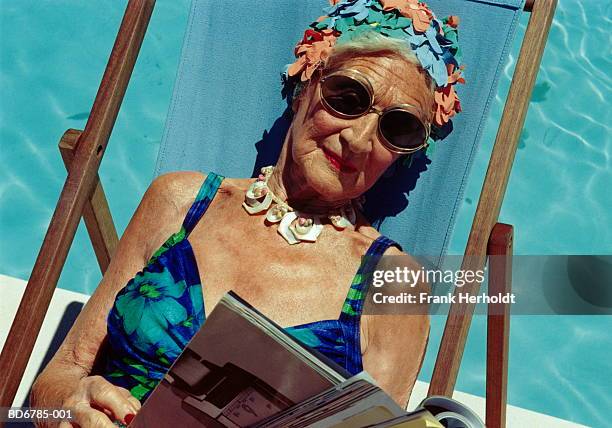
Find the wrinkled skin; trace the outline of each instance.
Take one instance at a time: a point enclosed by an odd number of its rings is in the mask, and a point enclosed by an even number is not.
[[[308,206],[320,206],[340,205],[359,196],[372,187],[379,177],[400,156],[389,151],[379,140],[377,129],[379,117],[373,113],[354,119],[343,119],[334,116],[324,109],[319,98],[318,84],[315,79],[294,103],[295,114],[287,141],[283,148],[272,185],[277,193],[284,194],[290,200]],[[343,69],[350,69],[365,73],[373,87],[375,100],[374,107],[381,109],[399,104],[410,104],[416,106],[422,122],[430,122],[434,97],[421,71],[413,64],[397,58],[362,57],[349,59],[328,67],[330,72]],[[332,166],[325,156],[325,151],[331,152],[356,169],[353,173],[340,172]]]
[[[379,234],[360,216],[354,229],[339,231],[326,224],[317,242],[290,246],[277,234],[276,226],[265,226],[261,216],[249,216],[241,206],[246,189],[253,180],[227,178],[223,183],[214,201],[189,237],[200,271],[207,315],[227,291],[232,289],[283,327],[338,317],[352,279],[367,248]],[[35,383],[32,394],[32,407],[78,407],[77,422],[82,426],[112,427],[111,418],[122,419],[139,408],[125,391],[91,374],[93,363],[107,334],[105,319],[113,304],[116,293],[143,267],[150,256],[170,235],[178,230],[204,178],[203,174],[194,172],[169,173],[156,179],[148,189],[121,240],[107,272],[82,312],[56,355]],[[284,197],[295,207],[313,212],[324,212],[364,193],[397,157],[383,146],[377,136],[378,115],[372,114],[350,120],[334,117],[323,108],[318,97],[318,82],[315,78],[293,105],[295,115],[270,185],[277,195]],[[364,367],[399,404],[406,404],[421,365],[428,336],[429,321],[427,316],[384,315],[361,317],[361,347]],[[431,118],[433,95],[421,71],[413,64],[398,58],[360,57],[340,62],[331,66],[356,69],[367,75],[375,91],[375,107],[382,109],[391,105],[409,103],[419,107],[424,122]],[[348,174],[332,166],[324,151],[331,152],[358,170]],[[390,248],[385,254],[402,254],[397,248]],[[419,268],[409,258],[411,268]]]

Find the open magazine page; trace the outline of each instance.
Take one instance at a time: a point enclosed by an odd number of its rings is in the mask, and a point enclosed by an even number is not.
[[[360,427],[388,420],[406,414],[405,410],[400,407],[386,394],[378,387],[371,383],[368,375],[364,372],[328,390],[257,424],[256,428],[273,428],[330,427],[339,428]]]
[[[226,295],[209,316],[204,326],[193,338],[162,381],[148,399],[131,426],[138,427],[164,426],[197,427],[246,427],[323,391],[336,383],[313,367],[312,360],[322,367],[328,364],[313,355],[308,362],[301,355],[306,348],[292,341],[279,342],[278,335],[287,335],[270,321],[266,329],[259,328],[262,323],[254,324],[251,319],[262,316],[230,295]],[[338,378],[342,378],[341,373],[335,373]],[[294,343],[293,349],[286,343]],[[248,311],[248,318],[243,314]]]

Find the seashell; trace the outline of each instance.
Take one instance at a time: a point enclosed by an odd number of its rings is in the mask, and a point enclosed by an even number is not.
[[[341,209],[341,213],[336,215],[329,216],[331,223],[338,229],[343,230],[349,226],[355,224],[356,219],[356,215],[355,211],[352,206],[348,206]]]
[[[266,220],[271,223],[277,223],[282,220],[283,216],[289,211],[287,207],[280,205],[277,204],[269,210],[266,216]]]
[[[264,176],[268,177],[273,172],[274,168],[273,166],[265,166],[267,167],[262,167],[260,171]]]
[[[267,193],[267,186],[265,182],[260,182],[256,181],[250,185],[245,195],[245,202],[250,206],[256,206],[257,204],[262,202],[264,194],[262,193],[263,189],[266,189],[266,195]]]
[[[313,224],[313,220],[312,218],[302,217],[298,217],[297,225],[304,227],[308,227],[312,225]]]
[[[277,231],[290,245],[296,244],[300,242],[295,236],[290,227],[291,223],[297,218],[297,214],[292,211],[286,214],[282,219],[278,227]]]
[[[323,229],[323,225],[321,223],[319,218],[315,217],[314,219],[308,218],[306,219],[306,223],[303,225],[299,225],[298,222],[290,222],[289,228],[295,237],[301,241],[315,242],[318,237]]]
[[[333,216],[329,216],[329,218],[334,227],[335,227],[342,230],[349,226],[350,224],[348,220],[342,216],[340,215],[331,215]]]
[[[249,199],[248,196],[245,201],[242,205],[248,213],[252,215],[267,210],[270,206],[272,202],[272,197],[270,193],[267,193],[264,198],[261,202],[253,198]]]
[[[262,168],[255,182],[250,185],[245,195],[245,200],[242,205],[247,212],[252,215],[266,211],[265,217],[266,221],[273,224],[278,223],[277,232],[291,245],[296,244],[302,241],[315,242],[324,227],[319,216],[306,215],[295,211],[272,193],[267,186],[267,182],[274,170],[273,165]],[[336,214],[328,217],[336,229],[342,230],[356,222],[356,214],[352,204],[348,204]],[[352,201],[358,205],[360,201]]]
[[[255,187],[252,192],[254,197],[258,199],[264,196],[268,193],[268,191],[267,187]]]
[[[311,218],[298,217],[297,221],[292,224],[292,230],[296,235],[300,235],[302,236],[307,234],[313,226],[313,222]]]

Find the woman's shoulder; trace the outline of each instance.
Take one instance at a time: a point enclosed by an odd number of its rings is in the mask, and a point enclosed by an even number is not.
[[[178,171],[162,174],[154,179],[147,190],[146,196],[160,198],[175,205],[179,202],[183,201],[192,200],[206,178],[207,174],[195,171]]]
[[[167,216],[178,217],[185,216],[194,202],[200,190],[208,177],[216,174],[197,171],[176,171],[162,174],[154,179],[147,190],[144,197],[155,204],[166,209],[162,210]],[[245,191],[249,184],[249,179],[233,178],[224,178],[220,183],[218,191],[220,197],[241,193]]]
[[[162,174],[154,179],[147,190],[145,197],[149,197],[159,199],[163,202],[180,209],[184,209],[185,205],[190,206],[209,174],[197,171],[176,171]],[[223,187],[227,187],[228,183],[224,179]]]
[[[375,228],[371,225],[363,215],[364,214],[359,213],[358,215],[356,232],[357,232],[359,240],[364,242],[368,245],[371,245],[375,241],[383,235]],[[407,255],[398,246],[394,245],[390,245],[384,252],[385,255]],[[395,242],[392,238],[388,238],[393,242]]]

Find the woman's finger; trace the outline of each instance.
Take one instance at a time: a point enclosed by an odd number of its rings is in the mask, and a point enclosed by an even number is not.
[[[116,427],[106,414],[98,410],[94,409],[86,403],[80,403],[72,408],[73,412],[73,418],[70,422],[74,425],[79,424],[77,425],[83,428],[116,428]]]
[[[135,411],[137,412],[141,407],[142,406],[140,401],[135,397],[126,389],[121,387],[117,387],[120,393],[122,393],[127,400],[133,405]]]
[[[98,376],[91,377],[89,388],[90,402],[92,406],[97,406],[110,411],[113,414],[114,418],[122,421],[126,421],[126,416],[130,414],[135,415],[136,410],[134,406],[119,389],[103,378]]]
[[[135,412],[138,412],[142,406],[140,401],[136,398],[130,394],[130,395],[127,399],[131,404],[133,407]]]

